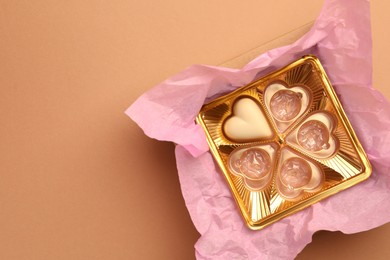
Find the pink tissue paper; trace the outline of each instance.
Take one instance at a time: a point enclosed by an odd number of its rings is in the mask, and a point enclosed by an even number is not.
[[[158,85],[140,97],[126,112],[144,131],[147,135],[158,140],[171,141],[177,144],[175,151],[180,182],[185,202],[194,224],[201,235],[195,246],[197,259],[292,259],[311,241],[313,233],[319,230],[341,231],[345,233],[354,233],[371,229],[390,221],[390,103],[377,91],[372,88],[372,68],[370,19],[369,0],[328,0],[311,30],[299,40],[290,45],[271,50],[259,56],[241,69],[236,69],[199,65],[194,65]],[[205,135],[201,127],[195,124],[195,118],[204,103],[229,92],[295,60],[306,54],[314,54],[320,59],[373,166],[373,173],[368,180],[317,203],[306,209],[281,220],[260,231],[249,230],[242,219],[226,183],[208,148]]]

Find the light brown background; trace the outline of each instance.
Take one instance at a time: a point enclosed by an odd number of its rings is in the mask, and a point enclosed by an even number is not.
[[[201,1],[140,1],[108,0],[104,1],[0,0],[0,259],[13,260],[32,259],[194,259],[193,246],[199,236],[193,226],[182,199],[176,170],[172,144],[150,140],[123,112],[137,97],[157,83],[194,63],[217,65],[312,21],[319,13],[323,0],[271,1],[259,0],[237,1],[227,0]],[[390,223],[374,230],[353,235],[344,235],[340,233],[320,232],[314,235],[313,241],[297,259],[367,259],[389,259]],[[389,37],[388,30],[390,5],[385,1],[374,0],[372,4],[372,15],[374,46],[374,84],[390,98],[387,80],[390,57],[387,49]]]

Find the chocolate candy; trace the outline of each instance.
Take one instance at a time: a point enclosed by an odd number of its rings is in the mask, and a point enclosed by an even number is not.
[[[197,117],[197,122],[204,128],[211,151],[225,177],[245,221],[250,229],[260,229],[282,218],[368,178],[371,173],[371,166],[364,152],[318,59],[312,56],[308,56],[288,65],[233,92],[217,99],[204,106]]]

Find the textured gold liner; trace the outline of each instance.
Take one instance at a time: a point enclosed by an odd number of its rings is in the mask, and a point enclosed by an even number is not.
[[[372,170],[370,163],[348,120],[337,96],[329,81],[323,68],[316,57],[308,55],[284,67],[203,106],[196,120],[204,129],[212,154],[219,165],[228,183],[242,215],[249,228],[255,230],[261,229],[318,201],[358,183],[368,178]],[[278,193],[275,182],[276,172],[271,182],[266,188],[258,191],[251,190],[246,187],[242,177],[232,174],[228,167],[228,157],[236,148],[252,146],[270,142],[274,142],[280,145],[279,153],[282,148],[287,146],[295,152],[307,157],[312,161],[317,162],[325,176],[324,183],[319,191],[307,192],[297,201],[286,200]],[[338,139],[339,147],[336,153],[327,159],[317,159],[314,154],[300,150],[299,151],[288,145],[282,140],[299,125],[307,115],[318,110],[325,110],[337,117],[338,123],[332,134]],[[264,103],[263,98],[264,89],[270,84],[281,80],[289,85],[304,85],[312,91],[311,103],[309,109],[293,123],[285,133],[279,133]],[[228,139],[224,134],[222,125],[225,119],[231,115],[232,106],[236,99],[244,96],[250,97],[260,104],[275,135],[265,140],[253,140],[243,143]],[[277,165],[273,166],[277,169]]]

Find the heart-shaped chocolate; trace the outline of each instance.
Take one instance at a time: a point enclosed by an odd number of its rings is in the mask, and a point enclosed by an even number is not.
[[[261,140],[266,138],[268,139],[272,137],[273,133],[265,116],[259,104],[253,99],[249,97],[244,97],[239,99],[233,104],[232,111],[232,115],[228,117],[225,121],[223,125],[223,131],[227,138],[233,141],[240,142],[245,142],[250,141]]]
[[[311,94],[309,89],[302,85],[298,85],[288,86],[287,83],[281,81],[277,81],[265,87],[264,96],[264,103],[272,118],[279,132],[284,132],[300,117],[308,110],[311,104],[312,100]]]

